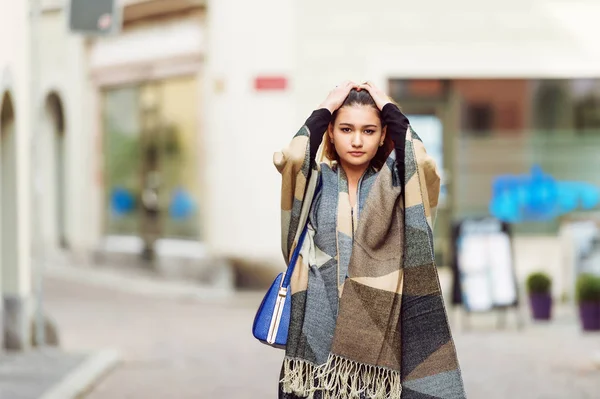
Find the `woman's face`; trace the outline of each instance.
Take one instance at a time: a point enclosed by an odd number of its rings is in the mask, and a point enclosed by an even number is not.
[[[345,106],[339,109],[335,123],[329,127],[329,138],[333,140],[333,144],[343,166],[347,166],[356,168],[367,167],[370,162],[375,156],[381,143],[382,143],[385,137],[385,129],[383,129],[376,109],[371,106],[361,105],[354,105],[350,106]]]

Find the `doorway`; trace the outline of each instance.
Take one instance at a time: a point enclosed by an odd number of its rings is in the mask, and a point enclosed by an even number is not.
[[[50,93],[46,100],[44,113],[48,134],[47,136],[49,152],[43,158],[48,160],[46,165],[47,169],[47,177],[48,187],[53,197],[53,201],[48,202],[52,205],[46,211],[48,212],[50,229],[49,235],[54,239],[56,244],[59,248],[68,249],[67,228],[67,198],[66,167],[66,147],[65,122],[64,111],[61,99],[57,93]]]

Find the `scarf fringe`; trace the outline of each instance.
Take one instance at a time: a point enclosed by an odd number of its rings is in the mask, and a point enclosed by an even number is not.
[[[284,393],[293,393],[309,399],[313,399],[314,393],[317,389],[314,376],[315,374],[316,366],[310,363],[300,359],[286,358],[284,360],[284,375],[281,381]]]
[[[315,398],[314,394],[317,390],[322,391],[322,399],[361,399],[361,394],[370,399],[400,399],[402,390],[399,371],[376,366],[364,364],[335,355],[330,354],[326,363],[318,366],[301,359],[289,358],[284,358],[284,375],[281,381],[283,391],[311,399]]]

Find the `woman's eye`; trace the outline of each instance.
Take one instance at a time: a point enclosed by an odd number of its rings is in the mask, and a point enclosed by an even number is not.
[[[341,128],[341,131],[345,133],[348,133],[352,130],[349,128]]]
[[[364,132],[369,135],[374,133],[376,131],[372,130],[365,130]]]

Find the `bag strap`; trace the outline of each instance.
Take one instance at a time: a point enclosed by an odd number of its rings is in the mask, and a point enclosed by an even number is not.
[[[289,263],[283,279],[281,284],[281,288],[289,288],[291,278],[304,241],[308,228],[308,216],[303,230],[300,236]],[[319,192],[321,188],[321,182],[320,177],[313,196],[313,200]]]
[[[288,288],[290,283],[292,273],[293,273],[297,260],[299,256],[300,250],[302,247],[304,239],[308,229],[308,227],[306,224],[293,253],[287,269],[284,276],[281,286],[283,288]]]

